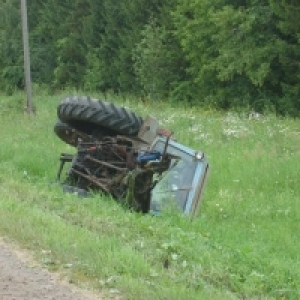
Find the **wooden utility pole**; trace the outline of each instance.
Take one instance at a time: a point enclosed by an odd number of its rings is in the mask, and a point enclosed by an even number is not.
[[[28,29],[27,11],[27,7],[26,0],[21,0],[21,5],[22,27],[23,40],[24,52],[24,65],[25,83],[27,98],[27,103],[26,107],[27,113],[33,113],[32,92],[31,83],[30,62],[29,46]]]

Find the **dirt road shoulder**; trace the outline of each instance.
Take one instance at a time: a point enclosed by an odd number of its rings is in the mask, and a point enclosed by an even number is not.
[[[9,242],[5,239],[0,237],[0,299],[5,300],[21,299],[24,300],[58,300],[95,300],[97,299],[102,300],[107,299],[103,295],[80,289],[70,284],[61,281],[58,274],[51,273],[43,268],[37,263],[34,260],[30,252],[19,248],[18,246],[13,243]]]

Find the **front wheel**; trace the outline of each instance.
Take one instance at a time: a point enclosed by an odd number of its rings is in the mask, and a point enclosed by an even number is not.
[[[83,142],[88,142],[92,139],[88,135],[73,128],[67,124],[59,120],[54,126],[54,131],[57,136],[63,141],[68,144],[74,147],[77,147],[78,143]]]

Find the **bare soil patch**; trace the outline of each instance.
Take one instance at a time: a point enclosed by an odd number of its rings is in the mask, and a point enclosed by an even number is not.
[[[42,268],[39,264],[35,262],[32,256],[28,251],[21,249],[17,246],[1,238],[0,239],[0,299],[3,300],[58,300],[100,300],[109,299],[100,294],[80,289],[59,279],[59,275],[52,273]]]

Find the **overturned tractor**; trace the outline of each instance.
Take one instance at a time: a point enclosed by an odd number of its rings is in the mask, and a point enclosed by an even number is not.
[[[85,195],[92,191],[101,191],[111,195],[118,201],[136,211],[144,213],[162,211],[165,207],[170,206],[178,208],[188,215],[195,215],[198,210],[204,185],[207,178],[208,168],[208,162],[202,151],[196,151],[178,143],[173,139],[170,131],[160,128],[156,119],[150,116],[144,119],[125,108],[110,103],[84,96],[73,96],[63,99],[57,108],[58,121],[53,128],[59,138],[70,145],[76,147],[77,152],[73,154],[62,153],[60,157],[60,165],[57,177],[67,191],[75,191]],[[66,162],[70,165],[63,180],[61,174]]]

